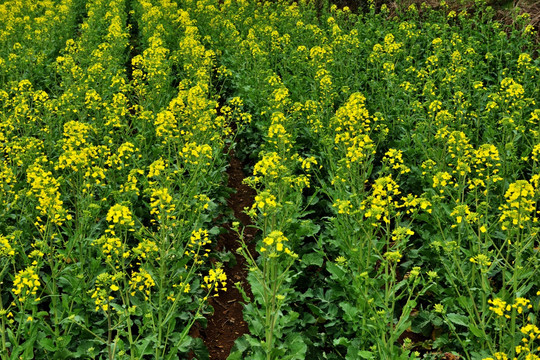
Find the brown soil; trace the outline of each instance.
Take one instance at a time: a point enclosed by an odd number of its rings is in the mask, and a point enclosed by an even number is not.
[[[214,309],[214,313],[207,318],[208,322],[206,329],[197,329],[209,351],[210,360],[226,360],[236,339],[248,332],[248,325],[243,319],[243,299],[235,284],[239,282],[248,296],[252,296],[247,279],[246,260],[236,252],[240,245],[238,235],[230,229],[230,223],[225,226],[227,232],[219,237],[217,251],[230,251],[236,257],[236,265],[232,267],[224,266],[228,278],[227,291],[219,293],[219,297],[212,298],[209,302]],[[251,219],[243,212],[245,207],[252,207],[255,195],[255,191],[243,183],[245,175],[242,169],[242,165],[231,150],[229,167],[227,171],[228,177],[228,187],[235,190],[226,203],[234,212],[235,217],[245,226],[251,225]],[[254,244],[253,239],[256,232],[256,228],[248,227],[244,233],[244,239],[250,248],[251,252],[254,253]]]

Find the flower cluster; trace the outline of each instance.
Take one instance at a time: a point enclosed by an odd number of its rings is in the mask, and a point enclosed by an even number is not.
[[[110,308],[110,304],[115,298],[112,294],[120,290],[118,283],[122,275],[119,273],[112,275],[106,272],[99,274],[96,278],[95,283],[95,287],[93,291],[91,291],[91,298],[94,299],[95,311],[104,310],[102,311],[108,312]]]
[[[372,226],[377,227],[378,225],[376,221],[383,219],[384,223],[389,223],[394,209],[400,206],[397,201],[398,197],[401,193],[398,184],[393,180],[391,176],[387,176],[375,180],[371,195],[364,201],[363,201],[361,209],[365,211],[364,216],[372,221]]]
[[[176,206],[173,202],[173,198],[169,193],[169,188],[162,188],[160,189],[152,189],[150,203],[151,208],[150,213],[152,215],[156,215],[157,221],[161,223],[168,220],[175,220],[177,216],[172,214],[176,211]]]
[[[203,278],[204,283],[200,287],[207,289],[209,295],[213,290],[217,292],[213,295],[217,297],[220,294],[216,293],[220,290],[223,291],[227,291],[227,276],[222,268],[219,267],[215,269],[210,269],[208,275]]]
[[[17,300],[22,304],[26,301],[29,296],[36,296],[38,290],[41,285],[35,266],[31,266],[19,271],[14,278],[12,291]]]
[[[0,257],[10,257],[15,255],[15,251],[12,246],[9,240],[13,240],[13,237],[9,236],[0,235]]]
[[[45,216],[53,223],[60,226],[67,220],[71,220],[71,216],[63,206],[63,202],[59,190],[61,184],[53,175],[51,171],[46,170],[41,163],[47,163],[47,158],[43,158],[37,160],[33,165],[28,168],[27,173],[27,178],[32,188],[28,191],[29,195],[34,195],[38,200],[38,204],[35,208],[40,211],[40,216]],[[37,221],[38,226],[43,226],[42,219],[38,216]]]
[[[129,280],[130,292],[132,296],[135,296],[137,290],[138,291],[144,293],[145,300],[148,300],[149,295],[150,297],[151,288],[155,286],[155,282],[150,274],[145,269],[141,268],[138,272],[133,272],[131,275],[131,279]]]
[[[382,161],[393,170],[397,170],[399,174],[405,174],[410,172],[410,168],[404,165],[403,158],[403,151],[395,149],[389,149],[386,153]]]
[[[286,246],[285,247],[284,243],[289,241],[288,240],[281,231],[274,230],[267,236],[263,240],[264,247],[263,245],[259,251],[262,253],[268,252],[268,256],[272,257],[273,256],[277,256],[281,253],[284,253],[294,258],[298,256]]]
[[[205,248],[205,246],[209,245],[211,242],[209,238],[208,231],[205,229],[194,230],[191,234],[190,239],[188,243],[184,252],[185,255],[193,258],[194,263],[199,264],[203,264],[203,257],[208,257],[211,250],[209,248]]]
[[[501,228],[504,230],[517,227],[523,229],[526,223],[532,220],[531,216],[535,208],[536,203],[534,199],[535,195],[535,190],[529,182],[525,180],[518,180],[510,185],[504,196],[507,202],[498,209],[502,210],[502,214],[500,218]]]
[[[263,216],[268,216],[269,212],[270,212],[278,207],[276,200],[276,196],[272,194],[267,190],[265,190],[256,195],[254,200],[255,200],[252,206],[252,209],[258,209]]]
[[[119,204],[115,204],[117,205],[112,206],[107,213],[106,220],[110,223],[109,228],[113,228],[117,225],[125,226],[130,227],[135,225],[130,209],[126,206]]]
[[[157,245],[154,241],[146,238],[139,242],[140,243],[136,246],[138,247],[133,248],[133,253],[142,260],[145,259],[151,259],[157,256],[159,249]]]

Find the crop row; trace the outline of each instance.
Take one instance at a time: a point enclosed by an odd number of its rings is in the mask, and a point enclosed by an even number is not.
[[[40,11],[49,14],[65,3],[39,3],[32,17],[23,19],[30,25],[16,31],[22,38],[20,46],[42,53],[46,47],[54,57],[44,59],[43,68],[11,62],[18,69],[2,79],[2,211],[0,251],[0,277],[3,282],[0,305],[1,358],[138,358],[151,355],[157,358],[175,358],[191,349],[197,354],[206,352],[201,340],[195,341],[188,335],[190,328],[207,310],[208,299],[226,286],[226,276],[220,265],[210,260],[211,240],[219,232],[213,224],[223,194],[225,137],[229,132],[226,118],[218,115],[211,80],[215,57],[200,43],[198,31],[185,11],[168,12],[175,6],[169,3],[94,0],[86,3],[86,11],[78,29],[51,42],[43,38],[34,42],[33,33],[43,20]],[[58,17],[50,28],[68,29],[77,13],[72,7],[64,11],[72,16]],[[20,4],[22,14],[29,14],[30,4]],[[172,32],[177,35],[176,44],[168,42]],[[3,4],[6,8],[19,4],[14,1]],[[171,74],[176,71],[181,81],[173,80]]]

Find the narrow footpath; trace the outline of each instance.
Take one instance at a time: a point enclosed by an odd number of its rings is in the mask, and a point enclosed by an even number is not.
[[[213,315],[207,318],[208,322],[206,329],[200,329],[200,335],[208,349],[211,360],[225,360],[229,355],[236,339],[248,332],[248,325],[243,319],[243,297],[234,284],[239,282],[247,295],[253,297],[246,279],[247,275],[246,262],[243,256],[235,252],[240,246],[238,236],[231,228],[231,224],[225,224],[227,232],[221,235],[218,240],[217,252],[230,251],[236,257],[236,264],[232,267],[224,266],[228,280],[227,292],[220,292],[219,297],[210,298],[210,303],[214,309]],[[231,150],[229,154],[230,160],[227,171],[228,177],[228,187],[234,190],[227,202],[228,206],[233,210],[235,218],[245,227],[252,224],[249,216],[244,213],[244,207],[251,207],[254,201],[255,191],[243,183],[245,176],[241,162]],[[244,238],[253,254],[254,250],[254,243],[253,239],[257,230],[251,227],[246,227],[244,234]]]

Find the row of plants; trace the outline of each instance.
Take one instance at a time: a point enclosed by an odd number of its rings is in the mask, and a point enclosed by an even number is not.
[[[212,242],[219,232],[215,222],[224,201],[225,138],[229,133],[229,118],[218,114],[216,97],[211,85],[215,56],[200,43],[200,35],[185,11],[170,13],[171,3],[120,0],[108,2],[97,0],[85,2],[86,15],[53,61],[44,65],[47,71],[31,68],[4,84],[2,90],[2,201],[0,249],[0,308],[1,358],[140,358],[144,356],[159,358],[177,358],[191,351],[198,357],[208,356],[201,339],[194,340],[189,334],[191,326],[209,310],[208,299],[227,288],[227,278],[212,249]],[[57,26],[69,29],[71,18],[59,18]],[[146,17],[151,10],[168,16]],[[42,83],[32,84],[33,76],[42,78]],[[43,40],[42,47],[54,45]],[[163,41],[176,38],[177,43]]]
[[[309,200],[304,198],[302,192],[311,186],[311,173],[318,163],[313,157],[302,157],[296,152],[294,135],[295,121],[286,115],[290,110],[286,90],[278,75],[274,75],[264,80],[273,90],[268,98],[268,105],[265,112],[269,125],[264,133],[258,160],[253,167],[252,175],[243,181],[257,192],[252,207],[246,210],[258,232],[261,239],[255,247],[245,242],[242,230],[238,228],[239,223],[235,224],[242,245],[238,250],[247,260],[249,268],[248,279],[253,298],[244,297],[247,302],[244,311],[244,317],[249,325],[250,333],[237,341],[235,350],[229,358],[240,359],[247,357],[273,359],[302,359],[306,357],[307,346],[299,333],[295,332],[293,324],[300,315],[292,303],[293,281],[300,274],[298,270],[299,255],[295,252],[307,236],[316,231],[318,227],[305,217]]]
[[[163,1],[140,1],[134,4],[134,14],[138,24],[140,44],[143,50],[131,60],[133,67],[132,77],[133,91],[137,104],[134,125],[144,139],[141,145],[147,160],[153,161],[149,166],[147,192],[150,196],[151,213],[157,218],[150,220],[154,240],[160,249],[159,256],[150,268],[159,279],[153,301],[149,301],[142,313],[148,317],[148,332],[141,337],[156,358],[175,358],[192,350],[196,356],[208,356],[201,339],[194,339],[188,334],[195,321],[205,321],[203,315],[209,310],[208,299],[228,287],[227,277],[211,245],[219,231],[214,221],[220,213],[224,202],[225,138],[229,133],[228,118],[218,113],[218,104],[211,84],[214,61],[213,53],[200,43],[200,36],[188,13],[176,7],[174,3]],[[155,313],[151,318],[145,314]]]
[[[192,11],[205,38],[227,71],[227,95],[240,97],[253,116],[252,125],[244,130],[244,158],[255,158],[249,183],[259,191],[252,213],[260,230],[257,260],[243,250],[251,264],[250,282],[256,299],[245,307],[252,334],[237,342],[237,352],[252,358],[294,357],[292,351],[277,355],[284,328],[302,336],[297,342],[307,344],[307,356],[318,358],[432,358],[445,351],[470,359],[536,357],[538,300],[538,235],[537,226],[539,189],[538,158],[538,59],[527,14],[515,13],[515,22],[507,27],[493,20],[494,10],[482,2],[458,13],[443,2],[433,9],[426,5],[397,9],[395,15],[385,6],[358,15],[332,6],[319,18],[313,3],[227,1],[183,2]],[[292,159],[312,159],[316,170],[309,187],[284,184],[298,178]],[[290,251],[300,256],[289,268],[289,258],[275,255],[269,262],[269,244],[279,244],[270,234],[276,230],[291,242]],[[283,312],[268,312],[267,290],[275,284],[285,284],[277,307]],[[297,220],[305,217],[309,236],[298,236]],[[278,266],[280,278],[264,278],[266,267]],[[297,347],[299,359],[305,353]]]

